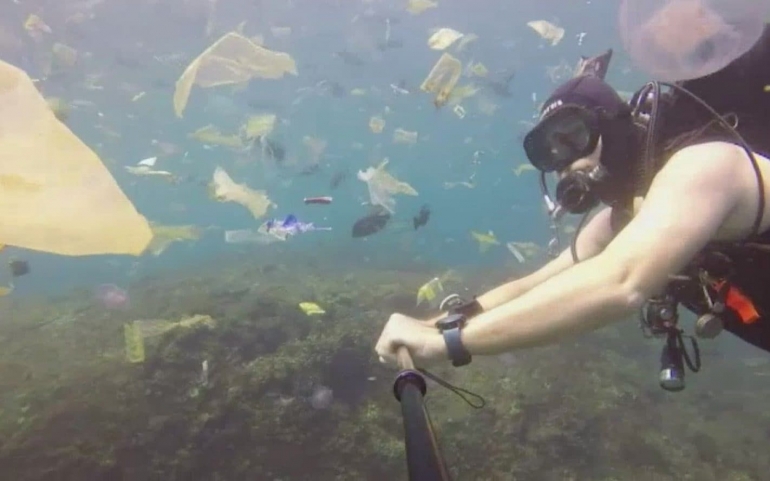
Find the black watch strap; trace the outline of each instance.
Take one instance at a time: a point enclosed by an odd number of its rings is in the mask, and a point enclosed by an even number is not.
[[[463,345],[461,337],[461,331],[460,326],[441,331],[447,347],[448,354],[453,366],[458,367],[466,365],[470,363],[472,359],[471,355]]]
[[[436,326],[441,332],[447,347],[448,356],[452,362],[453,366],[457,367],[466,365],[471,362],[471,355],[463,345],[461,337],[461,331],[465,324],[467,318],[462,314],[456,313],[452,313],[441,319],[436,322]]]

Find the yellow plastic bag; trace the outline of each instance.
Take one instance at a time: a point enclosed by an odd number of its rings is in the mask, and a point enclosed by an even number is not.
[[[64,125],[56,117],[27,74],[13,65],[0,61],[0,243],[35,250],[70,256],[106,254],[122,254],[141,255],[152,238],[152,232],[146,219],[138,213],[97,155]]]

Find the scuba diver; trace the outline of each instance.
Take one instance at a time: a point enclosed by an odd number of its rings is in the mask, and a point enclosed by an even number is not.
[[[694,330],[697,337],[712,338],[725,330],[760,348],[770,352],[770,212],[767,195],[770,188],[770,30],[766,25],[759,40],[745,53],[720,70],[702,77],[673,83],[651,82],[635,93],[628,103],[600,77],[584,74],[559,86],[544,104],[538,124],[524,138],[524,148],[532,165],[541,173],[541,188],[554,223],[565,213],[585,215],[571,243],[557,257],[532,274],[504,284],[469,301],[454,297],[447,312],[425,322],[398,313],[391,315],[374,349],[382,362],[396,363],[399,348],[406,347],[416,363],[449,359],[456,367],[470,363],[473,355],[488,355],[548,344],[597,329],[641,312],[642,325],[653,335],[667,338],[661,358],[660,385],[673,392],[684,388],[684,363],[696,372],[700,365],[688,356],[682,329],[678,328],[678,304],[698,315]],[[552,198],[547,185],[552,175],[558,181]],[[604,207],[589,219],[592,209]]]

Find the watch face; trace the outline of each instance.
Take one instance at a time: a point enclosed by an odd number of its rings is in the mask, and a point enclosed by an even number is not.
[[[461,314],[451,314],[437,321],[436,324],[437,327],[442,330],[446,330],[456,328],[462,326],[465,320],[465,316]]]

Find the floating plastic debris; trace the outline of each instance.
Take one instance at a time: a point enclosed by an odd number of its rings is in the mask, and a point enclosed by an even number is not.
[[[472,237],[476,240],[479,245],[479,251],[483,253],[489,250],[493,246],[501,244],[497,239],[491,230],[487,233],[480,233],[475,231],[471,231]]]
[[[480,77],[486,77],[489,73],[489,72],[486,66],[479,62],[477,63],[471,63],[467,66],[466,71],[468,75],[472,75]]]
[[[462,65],[460,61],[447,53],[443,53],[426,78],[423,82],[420,87],[424,92],[435,94],[434,105],[438,108],[446,104],[462,73]]]
[[[146,355],[145,339],[160,336],[171,330],[178,328],[196,328],[200,326],[204,326],[210,329],[216,328],[216,321],[208,315],[195,315],[190,317],[186,317],[176,322],[163,319],[149,319],[137,320],[123,325],[126,356],[127,360],[132,363],[139,363],[144,362]]]
[[[300,309],[308,316],[317,315],[322,315],[327,312],[317,304],[312,302],[300,302],[299,305]]]
[[[432,307],[437,307],[438,304],[443,296],[444,290],[443,286],[439,278],[435,277],[420,287],[417,292],[416,305],[418,306],[424,302],[428,303]]]
[[[262,230],[246,229],[240,230],[228,230],[224,232],[225,242],[231,244],[255,244],[266,245],[281,241],[284,239],[280,239]]]
[[[434,50],[444,50],[450,46],[456,41],[463,37],[462,33],[453,29],[444,27],[436,30],[429,38],[427,43],[430,48]]]
[[[552,46],[556,45],[561,41],[565,34],[565,30],[545,20],[539,20],[527,22],[527,25],[540,35],[544,39],[550,41]]]
[[[418,139],[418,132],[414,131],[409,131],[399,128],[395,128],[393,135],[393,142],[397,144],[409,144],[411,145],[416,143]]]
[[[332,203],[333,199],[331,196],[319,196],[317,197],[305,197],[302,201],[306,204],[316,204],[327,205]]]
[[[395,200],[392,195],[401,194],[417,196],[418,192],[407,183],[400,181],[384,170],[389,161],[386,157],[376,168],[370,167],[365,171],[359,171],[357,175],[359,180],[366,182],[369,188],[370,200],[371,205],[376,206],[380,206],[386,210],[392,215],[395,211]]]
[[[260,229],[282,240],[286,240],[288,237],[303,233],[318,231],[331,231],[332,227],[317,227],[312,223],[308,223],[300,222],[295,215],[290,214],[283,220],[274,219],[263,223]]]
[[[270,134],[274,129],[277,118],[275,114],[263,114],[249,117],[249,118],[241,128],[242,135],[247,139],[252,139]]]
[[[174,242],[195,241],[199,239],[201,234],[201,228],[194,225],[161,225],[156,223],[152,223],[151,228],[153,232],[153,238],[147,249],[148,252],[156,256],[162,253]]]
[[[330,388],[323,386],[316,386],[310,398],[310,402],[311,406],[315,409],[326,409],[332,404],[333,400],[333,392]]]
[[[30,36],[36,40],[39,40],[43,38],[43,34],[51,34],[52,32],[51,28],[38,16],[34,14],[30,14],[23,25],[25,30],[29,33]]]
[[[197,130],[188,136],[190,137],[207,144],[220,145],[237,149],[241,149],[245,147],[242,138],[238,134],[226,135],[221,133],[219,129],[212,125],[208,125]]]
[[[176,116],[182,118],[193,84],[205,88],[225,85],[244,84],[253,78],[280,79],[286,74],[297,75],[295,60],[287,53],[273,52],[258,45],[251,40],[236,32],[228,32],[192,61],[177,81],[173,99]]]
[[[530,171],[537,172],[536,168],[532,165],[528,163],[524,163],[517,165],[513,170],[513,172],[517,177],[522,175],[525,172]]]
[[[515,242],[509,242],[505,245],[511,253],[512,253],[519,263],[523,263],[525,262],[525,258],[524,256],[518,248]]]
[[[542,250],[537,244],[530,242],[509,242],[505,245],[508,249],[520,263],[524,263],[527,258],[530,258],[535,255]]]
[[[413,15],[419,14],[429,9],[435,8],[438,6],[438,2],[430,0],[409,0],[407,6],[406,10]]]
[[[382,132],[386,124],[385,120],[378,116],[371,116],[369,123],[369,128],[373,133],[378,134]]]
[[[113,254],[140,255],[152,239],[152,233],[147,220],[139,214],[97,155],[57,119],[29,76],[22,70],[0,60],[0,123],[3,127],[3,134],[0,138],[0,184],[3,192],[0,204],[0,243],[28,249],[70,256]]]
[[[126,358],[129,363],[140,363],[144,362],[146,357],[144,341],[138,325],[132,323],[128,323],[123,325],[124,331],[124,338]]]
[[[265,191],[258,190],[254,190],[243,184],[239,184],[232,180],[225,170],[217,166],[213,175],[213,179],[209,186],[209,190],[211,197],[220,202],[234,202],[240,204],[248,209],[254,217],[258,219],[264,216],[270,207],[276,207],[268,197]]]

